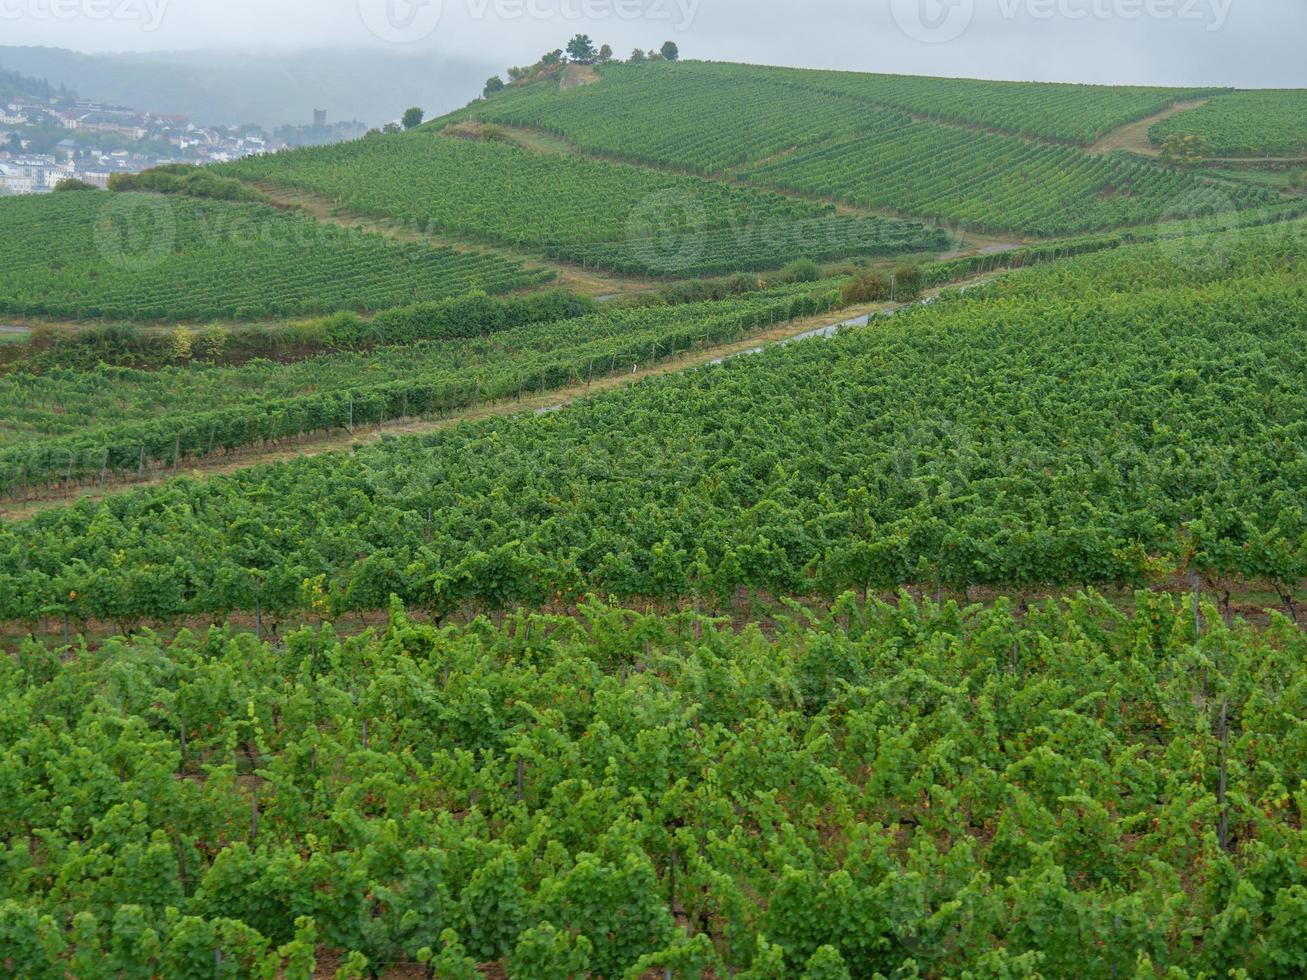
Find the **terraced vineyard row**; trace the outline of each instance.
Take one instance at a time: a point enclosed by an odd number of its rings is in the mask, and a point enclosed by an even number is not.
[[[501,293],[550,279],[550,274],[525,271],[520,264],[482,253],[435,249],[324,225],[262,206],[147,195],[79,192],[0,201],[0,311],[10,315],[147,320],[252,319],[348,309],[374,310],[478,290]]]
[[[946,247],[939,235],[915,225],[900,225],[875,219],[830,221],[831,207],[695,178],[588,159],[535,154],[510,145],[457,139],[425,131],[241,161],[226,171],[246,179],[265,180],[325,195],[349,210],[389,218],[422,229],[511,246],[630,273],[693,275],[776,267],[807,254],[804,237],[815,229],[824,236],[819,259],[884,253],[890,249],[925,250]]]
[[[733,596],[740,587],[807,595],[900,586],[1028,588],[1073,583],[1144,583],[1178,570],[1275,586],[1290,598],[1307,576],[1307,432],[1301,411],[1307,367],[1307,291],[1273,241],[1248,246],[1183,285],[1137,292],[1098,259],[1082,260],[1081,288],[1065,298],[978,292],[913,311],[882,326],[659,379],[587,400],[552,416],[466,425],[432,436],[205,481],[182,481],[46,514],[0,530],[0,619],[63,608],[75,592],[75,614],[164,616],[214,610],[213,583],[235,581],[266,610],[300,610],[306,574],[323,576],[320,603],[333,612],[384,605],[391,593],[438,612],[471,603],[493,609],[592,592],[623,597]],[[324,419],[339,425],[344,398],[276,407],[224,415],[234,430],[246,420]],[[576,377],[592,353],[537,357],[522,368],[530,379]],[[1116,252],[1121,262],[1175,262],[1165,243]],[[695,338],[697,326],[673,310],[662,343],[677,347]],[[197,416],[181,434],[184,450],[209,438],[214,421]],[[375,389],[368,412],[393,407],[398,385]],[[436,398],[475,386],[466,375]],[[158,440],[170,449],[175,433],[159,424]],[[631,347],[630,333],[604,343]],[[1057,276],[1055,265],[1026,275]]]
[[[1222,95],[1204,105],[1164,120],[1149,129],[1149,138],[1158,145],[1171,135],[1192,135],[1202,140],[1205,152],[1217,155],[1244,156],[1307,155],[1307,89],[1244,91]]]
[[[256,443],[446,412],[480,402],[514,397],[664,360],[681,351],[729,342],[751,331],[832,309],[839,300],[837,285],[829,282],[792,286],[717,302],[614,310],[568,320],[543,322],[471,339],[409,344],[356,354],[334,354],[285,365],[264,361],[229,368],[200,365],[145,371],[103,366],[88,372],[58,370],[40,375],[9,375],[0,386],[5,449],[0,449],[0,493],[17,493],[25,486],[64,480],[85,480],[158,462],[170,464]]]
[[[964,223],[979,229],[1012,231],[1041,236],[1068,234],[1266,203],[1273,195],[1263,190],[1220,187],[1151,165],[1115,157],[1093,157],[1073,148],[1033,143],[1005,136],[908,121],[856,138],[807,148],[770,164],[738,171],[738,175],[761,185],[831,197],[865,207],[890,208],[905,213]]]
[[[946,251],[954,242],[944,228],[928,228],[916,222],[829,214],[805,219],[781,219],[761,224],[717,229],[660,229],[651,237],[618,243],[598,243],[557,249],[551,254],[575,262],[630,274],[649,271],[687,275],[717,275],[731,272],[773,269],[792,259],[805,258],[820,262],[856,256],[891,256],[924,251]]]

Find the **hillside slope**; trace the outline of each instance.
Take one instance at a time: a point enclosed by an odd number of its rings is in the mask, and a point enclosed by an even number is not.
[[[1154,221],[1182,209],[1229,209],[1263,203],[1270,195],[1259,188],[1214,184],[1143,161],[1114,155],[1095,157],[1070,143],[1091,143],[1105,132],[1197,95],[1202,91],[987,82],[838,73],[688,62],[604,66],[602,82],[574,92],[543,84],[506,92],[468,110],[473,116],[493,123],[544,130],[564,138],[583,152],[706,175],[734,177],[757,185],[989,231],[1052,236]]]

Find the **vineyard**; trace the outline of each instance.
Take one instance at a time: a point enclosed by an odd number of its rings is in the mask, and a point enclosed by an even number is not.
[[[0,426],[0,492],[18,496],[34,484],[84,481],[118,473],[140,473],[147,464],[171,465],[253,445],[417,417],[443,415],[460,408],[588,380],[675,357],[679,353],[733,341],[756,330],[833,309],[840,301],[836,284],[821,281],[701,304],[612,310],[572,319],[547,318],[511,329],[465,338],[393,345],[366,352],[333,354],[285,364],[260,359],[235,368],[205,364],[149,370],[104,366],[88,371],[57,369],[38,375],[19,373],[0,376],[0,398],[5,420]]]
[[[1070,234],[1159,220],[1191,211],[1208,212],[1254,206],[1271,200],[1270,193],[1246,188],[1234,191],[1144,163],[1116,157],[1092,157],[1072,148],[1032,143],[1010,137],[908,121],[866,136],[810,148],[756,169],[739,171],[742,177],[763,185],[831,197],[865,207],[878,207],[995,230],[1009,230],[1039,236]]]
[[[1053,236],[1158,220],[1182,202],[1230,210],[1268,201],[1273,196],[1265,190],[1220,187],[1137,159],[1091,156],[1076,148],[921,119],[961,120],[1028,135],[1059,119],[1076,142],[1089,142],[1103,130],[1146,115],[1192,93],[1170,90],[1110,89],[1111,97],[1098,98],[1093,87],[1021,85],[752,68],[734,65],[680,64],[606,67],[603,83],[572,94],[535,88],[490,101],[475,114],[492,122],[543,129],[559,134],[584,151],[707,174],[726,171],[757,184],[906,215],[958,222],[979,230]]]
[[[730,597],[741,588],[833,596],[848,588],[1044,588],[1064,583],[1143,584],[1179,571],[1279,590],[1289,611],[1307,574],[1307,530],[1297,476],[1307,461],[1301,412],[1307,294],[1276,239],[1247,235],[1230,243],[1227,258],[1166,288],[1135,289],[1140,264],[1184,265],[1171,243],[1129,248],[1024,273],[1038,283],[1084,268],[1069,296],[974,291],[827,342],[811,342],[597,396],[553,416],[469,423],[424,439],[383,443],[346,457],[324,456],[208,481],[184,480],[48,513],[0,532],[0,620],[16,620],[60,610],[76,619],[127,620],[260,608],[293,614],[304,607],[303,580],[323,575],[323,606],[333,613],[381,607],[392,592],[424,609],[503,608],[593,592],[624,598]],[[346,397],[322,394],[299,402],[146,423],[120,434],[113,451],[132,467],[140,450],[200,452],[215,431],[225,441],[344,423]],[[99,467],[104,436],[89,433],[81,443],[43,442],[5,452],[11,481],[24,459],[58,473],[71,462]],[[583,373],[602,347],[505,368],[510,385],[563,383]],[[470,394],[478,382],[469,374],[439,385],[416,379],[406,387],[444,405]],[[393,413],[403,382],[353,400],[357,420]],[[700,329],[673,310],[659,344],[674,349],[690,344]],[[630,357],[636,340],[621,332],[613,341]]]
[[[242,161],[225,171],[248,180],[263,180],[320,194],[353,212],[392,219],[413,228],[544,253],[551,257],[628,273],[687,276],[775,268],[801,256],[818,260],[948,248],[947,235],[918,225],[873,218],[834,217],[830,206],[794,200],[772,193],[586,158],[537,154],[504,143],[472,141],[421,131],[398,137],[379,137],[346,144]]]
[[[863,73],[754,68],[756,76],[808,89],[823,90],[875,104],[892,107],[926,119],[973,125],[1029,138],[1044,139],[1086,146],[1114,129],[1160,112],[1175,103],[1209,95],[1220,90],[1019,82],[884,75]]]
[[[151,320],[253,319],[339,310],[374,310],[464,293],[475,288],[496,293],[532,285],[549,277],[492,255],[413,245],[318,223],[261,206],[133,194],[67,193],[0,201],[0,313],[25,316]]]
[[[164,644],[147,636],[65,656],[33,645],[0,662],[0,713],[6,734],[2,831],[9,845],[0,868],[0,971],[30,980],[76,976],[313,976],[322,950],[339,956],[345,977],[376,976],[399,964],[423,964],[433,977],[476,979],[478,964],[502,964],[513,979],[733,975],[743,978],[1223,976],[1239,966],[1260,977],[1299,977],[1307,967],[1302,716],[1307,642],[1282,619],[1263,633],[1225,627],[1212,606],[1195,616],[1168,597],[1141,592],[1130,615],[1093,596],[1029,609],[842,602],[831,618],[782,622],[774,640],[692,616],[657,618],[588,603],[577,618],[517,615],[503,625],[437,629],[413,623],[398,605],[376,637],[341,641],[330,629],[294,631],[274,648],[217,628]]]
[[[878,114],[863,103],[817,91],[771,85],[730,69],[702,76],[695,71],[702,66],[677,65],[636,67],[607,66],[602,84],[565,94],[550,90],[512,93],[475,110],[477,117],[494,122],[535,128],[557,133],[585,152],[677,167],[693,173],[712,174],[749,161],[767,158],[800,146],[852,135]]]
[[[341,143],[132,178],[159,193],[62,193],[0,201],[0,973],[0,980],[482,980],[1252,980],[1307,977],[1307,198],[1283,162],[1152,161],[1143,133],[1171,105],[1206,98],[1150,132],[1199,136],[1203,155],[1289,155],[1307,147],[1303,93],[976,81],[682,61],[671,44],[631,65],[546,58],[450,116]]]
[[[820,262],[856,256],[869,258],[948,250],[954,242],[943,228],[928,228],[915,222],[877,218],[827,214],[818,217],[774,220],[764,223],[712,229],[658,229],[651,235],[620,243],[595,243],[559,249],[556,254],[571,261],[633,275],[648,271],[701,275],[718,275],[739,271],[760,271],[773,269],[797,258]]]
[[[1151,127],[1149,137],[1157,145],[1174,135],[1190,135],[1200,138],[1205,152],[1218,155],[1241,156],[1307,155],[1307,91],[1297,89],[1245,91],[1223,95],[1199,107],[1174,116]]]
[[[676,164],[698,172],[710,172],[752,160],[760,160],[790,148],[873,129],[866,116],[887,110],[937,121],[972,125],[1020,136],[1087,145],[1114,128],[1159,112],[1175,102],[1213,93],[1207,90],[980,81],[689,62],[685,63],[604,66],[602,83],[575,92],[539,91],[510,92],[472,110],[477,117],[556,131],[588,151]]]

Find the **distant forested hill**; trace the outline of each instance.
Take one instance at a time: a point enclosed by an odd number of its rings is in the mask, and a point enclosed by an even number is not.
[[[41,98],[45,98],[58,93],[58,88],[49,84],[46,80],[27,77],[21,73],[0,68],[0,99],[10,99],[22,96]]]

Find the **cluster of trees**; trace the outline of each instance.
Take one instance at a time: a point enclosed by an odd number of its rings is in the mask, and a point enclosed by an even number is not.
[[[923,285],[923,274],[919,266],[902,265],[889,272],[877,269],[869,269],[850,279],[842,288],[842,298],[847,305],[886,301],[905,302],[916,299],[921,293]]]
[[[537,78],[555,68],[569,63],[581,65],[604,65],[613,63],[615,59],[612,47],[606,43],[596,47],[592,39],[586,34],[578,34],[562,49],[556,49],[543,55],[534,66],[508,68],[509,83],[520,83]],[[678,61],[680,57],[679,45],[670,40],[663,43],[660,48],[646,51],[638,47],[632,51],[629,60],[631,64],[649,61]],[[502,77],[496,75],[487,80],[483,92],[484,97],[488,97],[504,90],[507,86]]]
[[[1172,133],[1163,140],[1160,150],[1160,158],[1165,162],[1178,165],[1194,164],[1202,160],[1208,153],[1206,145],[1202,139],[1193,135],[1177,133]]]
[[[175,194],[198,198],[227,201],[263,201],[265,196],[256,189],[234,179],[217,175],[210,168],[189,164],[167,164],[135,174],[113,173],[109,180],[109,190],[120,193],[136,191],[166,194]]]

